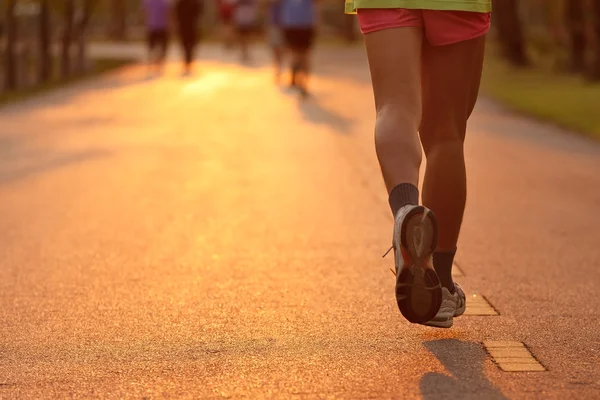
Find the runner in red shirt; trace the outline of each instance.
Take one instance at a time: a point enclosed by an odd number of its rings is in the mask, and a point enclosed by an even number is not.
[[[221,33],[224,44],[226,49],[229,49],[233,47],[234,41],[233,15],[235,8],[236,0],[218,0],[218,11],[220,20],[222,25],[222,29]]]

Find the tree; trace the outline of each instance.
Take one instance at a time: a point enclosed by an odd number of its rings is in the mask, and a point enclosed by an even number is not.
[[[6,8],[6,38],[5,61],[5,87],[9,90],[15,90],[18,84],[17,73],[17,67],[16,44],[18,37],[18,28],[16,16],[15,17],[16,0],[8,0]]]
[[[61,75],[63,79],[68,78],[71,72],[71,45],[72,47],[74,28],[75,0],[64,0],[64,24],[62,36],[61,66]]]
[[[38,31],[39,39],[39,50],[40,56],[38,68],[38,81],[41,83],[50,80],[52,76],[51,36],[50,15],[49,0],[40,0],[39,27]]]
[[[357,40],[356,21],[356,16],[354,15],[345,15],[344,20],[344,21],[343,31],[345,39],[350,42],[354,42]]]
[[[525,43],[519,11],[518,0],[493,0],[495,24],[498,32],[499,39],[504,57],[512,64],[516,66],[526,66],[530,64],[525,48]]]
[[[580,73],[586,71],[586,50],[587,44],[586,29],[585,4],[585,0],[569,0],[565,2],[565,17],[569,39],[569,69],[575,73]]]
[[[81,74],[85,72],[86,64],[86,35],[93,4],[93,0],[82,0],[79,10],[76,24],[77,38],[77,56],[75,69],[78,74]]]
[[[593,32],[595,38],[594,61],[591,70],[590,78],[595,81],[600,81],[600,0],[592,0],[592,11],[594,18],[593,22],[594,26]]]
[[[112,16],[111,20],[110,29],[111,29],[110,36],[115,40],[125,40],[127,35],[127,12],[126,1],[122,0],[112,0],[111,5],[111,16]]]

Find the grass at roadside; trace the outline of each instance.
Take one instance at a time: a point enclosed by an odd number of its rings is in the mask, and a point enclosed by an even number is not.
[[[592,84],[579,77],[554,73],[547,69],[540,68],[516,69],[509,66],[500,60],[493,52],[489,52],[486,62],[482,84],[482,93],[487,95],[514,110],[558,125],[567,129],[577,131],[596,138],[600,140],[600,84]]]
[[[132,62],[130,60],[116,59],[97,59],[94,63],[94,67],[83,75],[75,76],[66,80],[54,80],[44,84],[33,87],[11,92],[4,92],[0,93],[0,106],[22,100],[35,95],[45,92],[79,81],[95,76],[126,65]]]

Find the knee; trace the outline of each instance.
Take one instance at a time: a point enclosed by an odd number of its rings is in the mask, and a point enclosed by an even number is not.
[[[377,152],[380,154],[386,154],[389,152],[395,155],[402,154],[403,158],[411,159],[414,164],[420,165],[422,157],[421,145],[418,136],[419,121],[421,113],[418,107],[412,109],[407,107],[382,106],[384,107],[378,107],[376,122],[375,135]]]
[[[436,118],[423,120],[420,127],[420,132],[421,140],[425,153],[428,154],[434,149],[441,146],[446,147],[448,146],[463,147],[465,138],[467,125],[466,120],[458,120],[451,118],[440,118],[439,116]]]
[[[416,106],[412,107],[407,107],[400,105],[395,105],[391,104],[377,107],[376,122],[376,133],[377,137],[381,136],[381,140],[385,142],[394,142],[405,141],[413,138],[417,136],[421,114],[420,107]]]

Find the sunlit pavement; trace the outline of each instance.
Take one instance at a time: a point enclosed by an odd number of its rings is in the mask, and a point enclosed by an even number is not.
[[[171,64],[163,77],[151,79],[140,65],[0,110],[0,398],[426,398],[545,398],[597,398],[600,388],[600,335],[598,301],[600,258],[600,144],[512,115],[484,99],[479,105],[471,125],[467,147],[471,192],[457,261],[465,275],[459,279],[468,292],[485,296],[500,316],[464,316],[448,331],[410,325],[401,318],[394,301],[391,259],[380,259],[390,243],[390,217],[372,145],[373,109],[367,67],[360,48],[320,48],[310,100],[303,102],[274,84],[265,49],[257,49],[254,67],[242,67],[216,47],[206,50],[194,76],[181,78],[179,65]],[[523,373],[502,372],[481,344],[486,340],[522,342],[548,371]]]

